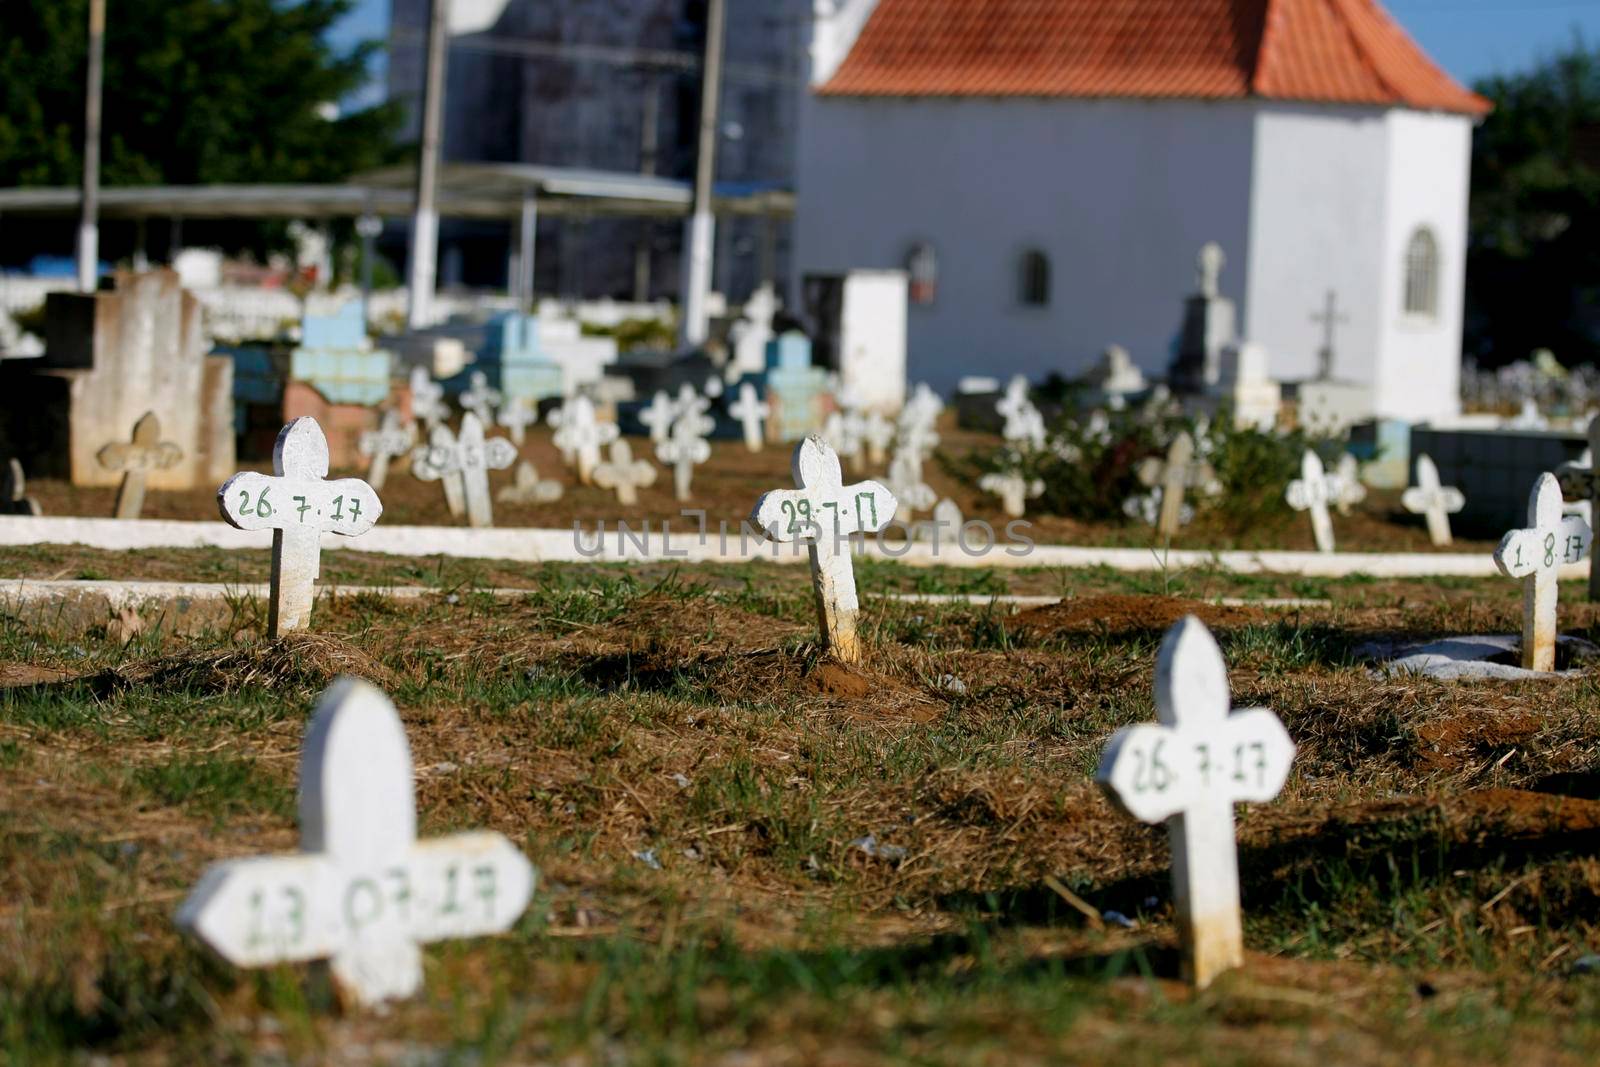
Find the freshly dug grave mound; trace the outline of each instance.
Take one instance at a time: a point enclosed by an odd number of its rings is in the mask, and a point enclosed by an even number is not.
[[[1167,596],[1105,595],[1070,599],[1019,613],[1014,620],[1015,628],[1042,637],[1065,633],[1088,633],[1119,634],[1144,631],[1165,631],[1186,615],[1194,615],[1210,628],[1238,627],[1262,621],[1267,617],[1261,609],[1219,605],[1203,601]]]
[[[236,648],[175,654],[107,670],[91,678],[92,683],[114,689],[137,685],[163,689],[219,693],[235,692],[250,686],[320,690],[342,675],[361,677],[385,689],[392,689],[396,680],[391,672],[362,650],[337,637],[324,634],[298,632]]]

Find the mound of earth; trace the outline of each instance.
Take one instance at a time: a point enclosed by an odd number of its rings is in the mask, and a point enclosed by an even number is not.
[[[1019,613],[1014,620],[1015,627],[1042,636],[1064,633],[1096,633],[1113,634],[1168,629],[1186,615],[1194,615],[1210,628],[1238,627],[1261,621],[1265,617],[1259,609],[1220,605],[1203,601],[1166,596],[1106,595],[1070,599]]]

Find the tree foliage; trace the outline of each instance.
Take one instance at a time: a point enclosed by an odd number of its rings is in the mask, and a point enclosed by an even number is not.
[[[351,8],[352,0],[108,0],[103,104],[102,179],[105,184],[269,183],[336,180],[392,160],[399,114],[392,104],[327,119],[323,112],[363,86],[374,43],[339,54],[326,43],[327,30]],[[0,185],[75,185],[80,177],[87,29],[87,0],[0,0]]]
[[[1487,79],[1476,86],[1496,107],[1474,135],[1466,351],[1487,366],[1527,357],[1533,349],[1548,347],[1568,364],[1600,360],[1600,55],[1581,41],[1529,72]]]

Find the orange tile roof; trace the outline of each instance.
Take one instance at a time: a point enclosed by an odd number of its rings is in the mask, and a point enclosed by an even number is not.
[[[880,0],[847,57],[819,93],[840,96],[999,96],[1269,99],[1400,106],[1481,115],[1491,109],[1488,101],[1464,88],[1436,66],[1375,0]]]

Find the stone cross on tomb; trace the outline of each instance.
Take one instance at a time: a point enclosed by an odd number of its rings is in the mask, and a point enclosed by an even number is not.
[[[1547,672],[1554,670],[1557,629],[1558,578],[1561,565],[1580,562],[1589,551],[1592,535],[1589,525],[1580,517],[1562,515],[1562,492],[1554,474],[1541,474],[1530,496],[1528,511],[1529,527],[1506,533],[1494,553],[1495,564],[1504,575],[1524,581],[1524,615],[1521,660],[1524,669]]]
[[[427,448],[417,450],[413,456],[413,472],[422,480],[443,479],[448,496],[452,479],[459,487],[468,524],[480,528],[493,526],[493,518],[487,471],[510,468],[517,458],[516,447],[506,438],[485,438],[482,424],[475,413],[469,412],[463,416],[460,434],[452,441],[436,427]]]
[[[1097,782],[1126,814],[1145,823],[1167,822],[1172,856],[1174,894],[1186,979],[1202,989],[1219,974],[1242,964],[1244,955],[1233,806],[1239,802],[1268,802],[1282,790],[1295,756],[1295,746],[1277,717],[1268,709],[1231,710],[1226,663],[1214,638],[1197,618],[1187,615],[1166,634],[1158,654],[1155,693],[1159,725],[1136,725],[1119,730],[1108,743],[1098,767]]]
[[[1025,515],[1025,500],[1041,497],[1046,489],[1041,479],[1028,479],[1019,471],[1013,470],[1005,473],[991,473],[983,475],[978,482],[978,486],[982,491],[1000,496],[1004,512],[1010,517],[1019,518]]]
[[[740,422],[746,447],[749,452],[760,452],[763,444],[763,422],[770,414],[770,408],[768,404],[760,400],[753,384],[745,381],[740,386],[737,398],[728,408],[729,414]]]
[[[634,460],[629,443],[625,440],[619,439],[611,444],[609,461],[598,465],[593,472],[595,485],[603,489],[614,490],[619,504],[630,506],[638,502],[638,488],[653,485],[657,477],[656,468],[645,459]]]
[[[431,427],[446,420],[448,414],[443,401],[443,388],[431,378],[426,368],[415,365],[410,372],[409,381],[412,417]]]
[[[474,831],[418,841],[413,763],[404,728],[388,696],[366,682],[344,676],[322,695],[305,738],[300,767],[299,810],[301,849],[298,853],[227,860],[211,865],[177,912],[176,924],[236,967],[255,968],[290,962],[328,961],[336,993],[349,1006],[370,1007],[418,993],[423,981],[421,943],[504,933],[527,908],[538,874],[512,842],[495,831]]]
[[[1212,492],[1216,486],[1216,473],[1210,463],[1198,456],[1194,439],[1185,431],[1177,435],[1170,446],[1165,460],[1153,457],[1143,461],[1137,469],[1138,479],[1147,487],[1160,490],[1160,509],[1156,524],[1158,533],[1164,537],[1175,537],[1181,529],[1185,491],[1190,490]]]
[[[274,476],[243,471],[227,480],[218,491],[218,504],[223,520],[242,530],[273,530],[268,637],[273,639],[285,632],[307,627],[314,600],[314,585],[320,573],[321,533],[326,532],[355,537],[371,529],[382,513],[381,500],[368,483],[355,478],[328,481],[329,453],[325,435],[314,417],[301,417],[284,427],[276,439],[273,455]]]
[[[1367,498],[1367,490],[1360,477],[1359,462],[1353,454],[1345,452],[1340,457],[1335,470],[1329,477],[1329,499],[1341,516],[1348,516],[1353,508]]]
[[[1348,323],[1349,316],[1338,309],[1338,296],[1335,290],[1328,290],[1324,310],[1311,315],[1311,321],[1322,326],[1324,333],[1323,345],[1318,349],[1318,380],[1323,381],[1331,380],[1333,375],[1333,364],[1336,353],[1336,334],[1339,326]]]
[[[466,509],[464,489],[459,470],[455,466],[456,438],[445,424],[437,423],[430,428],[427,445],[417,445],[411,453],[411,469],[413,476],[422,481],[440,481],[451,518],[458,519],[464,517]]]
[[[476,415],[483,425],[494,425],[494,409],[502,402],[502,394],[497,390],[490,387],[486,372],[476,371],[469,375],[469,388],[460,394],[460,402],[463,409]]]
[[[20,461],[11,457],[0,470],[0,514],[8,515],[39,516],[43,513],[37,501],[26,495],[26,483],[24,471]]]
[[[539,418],[536,408],[525,396],[515,396],[506,400],[499,409],[496,415],[496,423],[508,431],[514,444],[520,446],[525,442],[527,426],[538,424]]]
[[[659,443],[666,440],[676,413],[675,405],[665,391],[658,390],[654,394],[648,407],[643,410],[639,417],[642,424],[646,426],[652,443]]]
[[[713,428],[709,417],[692,411],[684,412],[674,421],[669,438],[655,447],[657,459],[662,463],[673,467],[675,498],[680,502],[688,502],[691,498],[690,492],[694,466],[711,458],[711,448],[704,436]]]
[[[574,457],[580,483],[591,484],[593,470],[601,460],[601,448],[619,437],[620,431],[615,423],[597,421],[593,403],[587,396],[575,396],[562,409],[560,426],[553,436],[553,441],[561,451]]]
[[[1411,514],[1425,514],[1431,541],[1437,548],[1451,545],[1453,540],[1449,516],[1464,509],[1467,500],[1459,488],[1442,486],[1437,467],[1426,453],[1418,455],[1415,466],[1417,485],[1405,490],[1402,496],[1402,504]]]
[[[938,498],[934,490],[924,482],[921,458],[915,450],[907,448],[896,452],[890,464],[887,479],[890,491],[898,503],[898,518],[909,523],[916,512],[930,509]]]
[[[1592,520],[1600,514],[1600,510],[1593,506],[1594,502],[1600,501],[1600,478],[1596,472],[1593,457],[1600,454],[1600,417],[1596,416],[1589,424],[1586,434],[1589,442],[1588,461],[1577,464],[1563,464],[1556,472],[1564,498],[1571,500],[1590,502],[1589,514]],[[1600,601],[1600,569],[1591,557],[1589,580],[1589,600]]]
[[[391,457],[407,455],[416,443],[416,428],[414,423],[410,426],[402,426],[398,411],[392,409],[385,411],[378,429],[363,432],[357,441],[360,454],[370,457],[370,461],[366,479],[375,491],[381,491],[384,487]]]
[[[866,448],[867,461],[874,467],[881,465],[886,460],[889,448],[894,442],[896,435],[896,426],[879,411],[874,410],[867,413],[862,422],[861,435]]]
[[[839,660],[854,665],[862,660],[857,632],[859,606],[850,551],[851,536],[882,531],[892,520],[898,505],[890,490],[874,480],[844,485],[838,456],[822,437],[814,433],[797,445],[791,463],[796,489],[764,493],[752,513],[752,521],[774,542],[807,542],[823,647]]]
[[[135,423],[130,443],[115,442],[102,447],[97,454],[98,462],[108,470],[125,472],[116,500],[115,517],[121,519],[137,519],[142,511],[146,487],[147,471],[168,469],[180,462],[183,456],[182,448],[175,443],[161,441],[160,421],[154,412],[147,412]]]
[[[1286,494],[1287,504],[1296,511],[1308,511],[1311,517],[1314,537],[1318,552],[1333,553],[1335,546],[1334,533],[1328,507],[1330,501],[1329,480],[1320,457],[1308,448],[1303,455],[1301,478],[1290,482]]]
[[[499,503],[530,504],[549,503],[560,499],[563,494],[563,485],[557,481],[541,479],[535,466],[527,460],[521,460],[514,469],[513,484],[500,488],[494,497]]]

